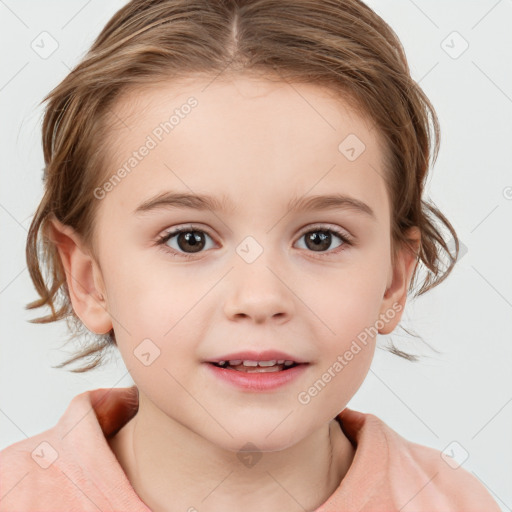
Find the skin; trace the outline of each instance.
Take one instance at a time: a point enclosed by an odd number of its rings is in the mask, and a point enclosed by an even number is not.
[[[65,268],[74,310],[91,332],[106,333],[113,326],[121,355],[139,391],[139,412],[108,442],[139,496],[154,511],[182,511],[194,507],[202,511],[246,511],[315,510],[336,490],[354,459],[354,448],[335,419],[363,383],[373,358],[376,338],[370,338],[353,359],[307,404],[299,403],[297,395],[311,386],[349,348],[358,335],[399,304],[401,308],[378,332],[390,334],[400,321],[417,255],[404,249],[399,252],[394,268],[391,263],[390,205],[383,178],[383,146],[372,123],[327,90],[311,84],[293,84],[239,76],[235,78],[162,84],[126,96],[113,111],[130,129],[120,124],[112,129],[111,175],[171,112],[193,95],[199,103],[100,203],[97,225],[97,254],[92,254],[75,231],[53,220],[51,233]],[[311,362],[299,378],[276,390],[260,393],[240,390],[212,376],[203,361],[238,350],[274,348]],[[168,207],[137,218],[132,211],[147,198],[165,190],[228,197],[233,207],[225,212]],[[287,203],[293,197],[340,192],[364,201],[375,213],[375,219],[352,210],[330,209],[314,212],[288,212]],[[203,232],[204,249],[196,254],[175,237],[167,242],[168,253],[155,243],[160,235],[189,223]],[[331,244],[317,252],[306,245],[304,235],[320,227],[351,234],[355,243],[347,246],[333,233]],[[352,162],[337,149],[348,134],[356,134],[367,148]],[[253,236],[264,252],[250,264],[235,252],[246,236]],[[137,346],[149,337],[161,353],[148,367],[133,354]],[[236,454],[248,442],[254,443],[263,457],[248,468]],[[420,241],[416,227],[408,235],[418,245]],[[191,259],[181,256],[188,248]]]

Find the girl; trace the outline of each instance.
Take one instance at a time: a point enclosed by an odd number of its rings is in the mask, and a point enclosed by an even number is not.
[[[376,417],[346,408],[370,369],[378,333],[389,334],[399,323],[409,291],[415,289],[418,262],[428,270],[417,295],[424,293],[446,279],[456,261],[431,216],[436,216],[450,231],[458,247],[456,232],[441,212],[421,199],[428,169],[438,150],[438,122],[429,100],[411,78],[401,44],[387,24],[359,0],[132,0],[109,21],[84,59],[49,96],[43,126],[45,193],[28,234],[27,261],[39,298],[28,307],[50,306],[52,312],[41,323],[66,318],[79,336],[92,332],[98,337],[63,365],[94,356],[81,370],[97,367],[108,348],[117,347],[135,383],[134,387],[92,390],[75,397],[55,427],[2,450],[0,510],[267,511],[500,510],[483,485],[470,473],[446,460],[439,451],[407,441]],[[446,272],[440,271],[441,249],[451,258]]]

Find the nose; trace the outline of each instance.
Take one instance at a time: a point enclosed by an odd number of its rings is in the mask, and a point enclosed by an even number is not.
[[[286,273],[278,270],[278,265],[272,265],[270,261],[262,255],[255,262],[249,263],[242,261],[237,262],[234,268],[226,277],[226,292],[224,306],[224,311],[227,317],[231,320],[247,319],[259,324],[271,321],[272,322],[285,323],[292,317],[294,310],[294,294],[290,289]]]

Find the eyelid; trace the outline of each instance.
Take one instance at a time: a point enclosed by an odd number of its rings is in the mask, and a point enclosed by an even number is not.
[[[213,238],[208,229],[199,224],[191,223],[186,223],[184,224],[180,224],[174,227],[168,228],[162,232],[161,237],[164,237],[170,234],[174,234],[178,233],[182,231],[200,231],[204,232]]]
[[[196,224],[190,223],[166,229],[159,235],[157,237],[156,241],[158,245],[164,245],[167,241],[183,232],[194,231],[204,232],[208,236],[215,242],[215,237],[211,235],[208,229]],[[188,254],[193,255],[193,253],[178,253],[186,255]],[[170,247],[169,250],[173,250]],[[205,251],[201,251],[199,254]]]
[[[300,232],[300,236],[302,236],[306,233],[316,230],[328,230],[344,236],[351,241],[355,238],[346,228],[340,228],[339,226],[326,222],[320,222],[318,223],[308,224],[302,228],[301,228]]]

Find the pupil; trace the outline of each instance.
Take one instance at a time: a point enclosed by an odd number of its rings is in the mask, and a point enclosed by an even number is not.
[[[204,242],[199,232],[195,231],[191,231],[187,232],[179,233],[178,240],[178,244],[183,251],[187,249],[186,245],[188,244],[192,250],[189,252],[197,252],[201,250],[204,246]],[[185,246],[180,242],[186,241]]]
[[[323,249],[328,249],[330,245],[331,241],[331,234],[327,232],[323,231],[314,231],[306,237],[306,244],[309,248],[314,250]],[[309,243],[313,244],[310,247]]]

